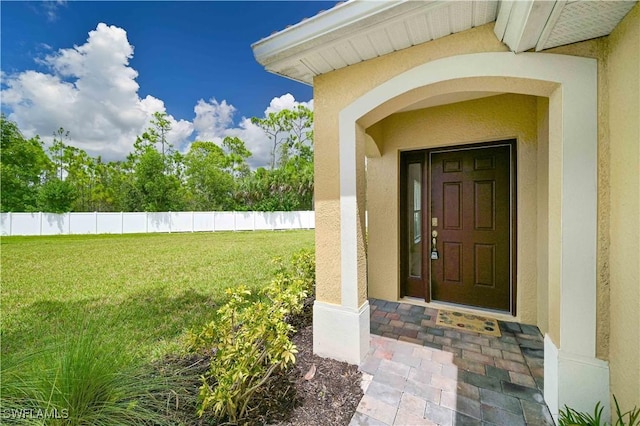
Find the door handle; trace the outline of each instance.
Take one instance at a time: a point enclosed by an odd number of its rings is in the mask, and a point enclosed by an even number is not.
[[[439,259],[439,255],[437,249],[437,240],[438,232],[434,229],[431,234],[432,238],[431,239],[431,260],[435,260]]]

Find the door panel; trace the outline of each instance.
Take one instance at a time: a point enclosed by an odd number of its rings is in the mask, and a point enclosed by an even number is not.
[[[458,230],[462,229],[462,182],[447,182],[443,183],[443,228],[450,230]]]
[[[432,226],[431,230],[438,231],[436,246],[439,253],[438,258],[431,260],[431,299],[435,300],[508,311],[511,303],[511,145],[456,150],[430,153],[431,201],[431,218],[436,218],[442,226]]]
[[[462,260],[462,244],[454,242],[443,242],[443,256],[442,258],[444,269],[443,275],[446,282],[453,283],[461,283],[463,275]]]
[[[495,230],[495,181],[481,181],[479,182],[474,182],[474,224],[475,230]]]

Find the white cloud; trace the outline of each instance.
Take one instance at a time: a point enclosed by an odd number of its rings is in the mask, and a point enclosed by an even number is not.
[[[129,61],[133,55],[134,48],[128,41],[126,33],[123,29],[101,23],[91,32],[85,44],[67,49],[61,49],[40,61],[51,68],[50,74],[30,70],[11,75],[2,75],[6,89],[2,90],[3,105],[11,110],[9,118],[17,122],[27,138],[38,134],[47,142],[51,142],[52,132],[62,126],[70,132],[69,143],[85,150],[91,155],[101,155],[106,159],[122,159],[130,152],[135,138],[147,128],[154,112],[166,112],[163,101],[151,96],[141,99],[138,94],[137,71],[129,66]],[[177,121],[169,115],[172,129],[167,138],[179,147],[193,132],[192,123],[183,120]]]
[[[272,112],[276,113],[282,110],[287,109],[293,109],[297,105],[302,105],[312,110],[313,110],[313,100],[306,102],[300,102],[296,101],[292,94],[288,93],[279,97],[276,97],[271,100],[270,104],[265,111],[265,116]]]
[[[66,0],[46,0],[41,3],[42,9],[48,20],[52,22],[57,20],[58,16],[58,9],[62,6],[66,6],[67,2]]]
[[[51,53],[38,61],[51,69],[48,73],[29,70],[15,74],[1,73],[3,88],[1,92],[3,107],[10,111],[9,118],[16,122],[26,137],[38,135],[48,144],[53,140],[52,133],[61,126],[70,132],[70,138],[65,142],[83,149],[91,156],[101,155],[107,161],[124,159],[133,149],[134,140],[148,128],[155,112],[167,112],[163,100],[150,96],[139,97],[138,72],[128,65],[135,48],[129,43],[125,30],[101,23],[90,33],[85,44]],[[227,136],[236,136],[245,141],[246,147],[254,154],[248,161],[253,168],[269,164],[271,144],[264,132],[248,118],[242,117],[237,124],[233,121],[236,108],[225,100],[219,101],[212,97],[207,101],[201,99],[195,104],[193,122],[167,116],[172,128],[166,139],[184,153],[192,140],[212,141],[219,144]],[[264,115],[301,104],[313,110],[313,101],[299,102],[289,93],[273,98],[264,111]]]
[[[197,140],[219,142],[226,136],[225,132],[229,127],[233,125],[233,116],[237,109],[225,101],[219,102],[213,97],[209,102],[200,99],[194,108],[195,118],[193,123]]]

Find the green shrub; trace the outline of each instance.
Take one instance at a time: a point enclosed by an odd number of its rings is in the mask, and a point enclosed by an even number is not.
[[[289,279],[297,278],[303,281],[304,288],[307,293],[312,294],[314,290],[315,282],[315,255],[313,251],[303,249],[293,254],[289,263],[284,262],[281,258],[275,258],[273,261],[277,266],[276,276],[281,275]]]
[[[197,351],[210,351],[212,357],[209,371],[202,379],[198,416],[210,411],[221,420],[226,420],[234,424],[241,422],[253,408],[253,398],[275,372],[284,370],[295,362],[296,347],[289,338],[294,330],[293,326],[286,321],[289,316],[298,314],[302,309],[304,301],[313,287],[315,271],[312,252],[300,252],[293,257],[289,266],[280,260],[275,260],[279,266],[274,278],[258,295],[254,295],[244,286],[227,290],[229,301],[216,312],[214,320],[205,326],[199,334],[191,334],[189,339],[191,348]]]
[[[566,406],[564,410],[560,410],[559,417],[559,426],[605,426],[609,423],[603,422],[602,417],[603,406],[598,402],[595,407],[593,415],[588,413],[582,413]],[[624,413],[621,412],[619,405],[615,396],[614,399],[616,410],[616,419],[612,426],[640,426],[640,408],[634,408]]]

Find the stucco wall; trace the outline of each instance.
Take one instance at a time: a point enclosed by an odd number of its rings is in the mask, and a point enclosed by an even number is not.
[[[598,123],[598,232],[597,357],[610,360],[611,390],[626,409],[640,404],[640,180],[640,106],[640,3],[638,3],[608,37],[556,48],[546,52],[598,58],[598,107],[600,119]]]
[[[323,75],[314,79],[315,149],[316,248],[317,274],[317,297],[320,301],[337,304],[341,304],[340,248],[337,244],[340,240],[339,146],[338,135],[338,113],[357,98],[386,80],[425,62],[454,55],[492,51],[507,51],[506,47],[499,42],[493,34],[493,24],[480,27],[380,57]],[[359,292],[364,295],[362,288]]]
[[[519,243],[517,247],[517,320],[533,324],[537,323],[537,281],[536,270],[537,256],[536,249],[537,227],[536,197],[537,192],[536,175],[537,149],[537,101],[535,97],[511,94],[507,94],[407,112],[394,114],[379,123],[375,132],[381,135],[377,140],[382,156],[368,159],[367,176],[368,185],[367,198],[369,217],[369,296],[389,300],[397,300],[399,288],[399,203],[398,168],[400,151],[517,138],[517,194],[518,222],[517,231]]]
[[[635,405],[640,406],[640,81],[640,4],[633,9],[609,37],[607,62],[609,94],[610,188],[610,260],[609,264],[610,284],[610,355],[611,389],[625,410]]]
[[[546,52],[598,59],[598,212],[597,301],[597,357],[611,360],[612,391],[627,401],[637,400],[640,385],[639,336],[640,325],[639,292],[640,193],[638,189],[640,158],[638,150],[639,127],[638,122],[638,27],[638,4],[611,36],[553,49]],[[316,156],[316,242],[318,269],[318,300],[340,305],[340,211],[338,113],[356,99],[380,84],[405,71],[435,59],[469,53],[508,51],[493,35],[493,23],[481,27],[387,55],[323,75],[314,80]],[[562,195],[557,187],[549,186],[547,194],[539,190],[554,181],[559,182],[558,177],[548,175],[550,168],[558,170],[554,162],[560,161],[561,153],[537,149],[537,201],[537,232],[532,236],[537,239],[538,249],[531,258],[538,262],[537,277],[532,277],[539,298],[528,313],[521,314],[532,319],[544,330],[547,326],[554,343],[559,341],[559,314],[560,288],[552,283],[561,274],[559,244],[560,217],[545,216],[545,210],[553,212]],[[378,284],[387,278],[398,283],[397,264],[392,271],[376,267],[371,249],[382,240],[369,228],[369,284],[371,297],[380,289],[392,299],[399,297],[397,285],[391,290]],[[534,111],[536,131],[556,135],[563,130],[557,116],[544,117],[543,112],[556,109],[561,100],[559,91],[547,101],[539,99]],[[396,185],[391,189],[397,194],[397,154],[393,156],[396,171],[376,194],[380,197],[388,196],[385,209],[392,209],[396,224],[392,232],[397,233],[397,197],[387,190],[389,184]],[[386,243],[388,257],[397,259],[397,240]],[[377,140],[383,129],[378,125],[367,130]],[[538,144],[544,143],[542,135],[538,134]],[[370,164],[388,159],[370,159]],[[519,308],[528,303],[520,300]],[[543,206],[544,199],[551,205]],[[360,298],[365,296],[360,288]],[[362,125],[371,126],[374,121]]]

